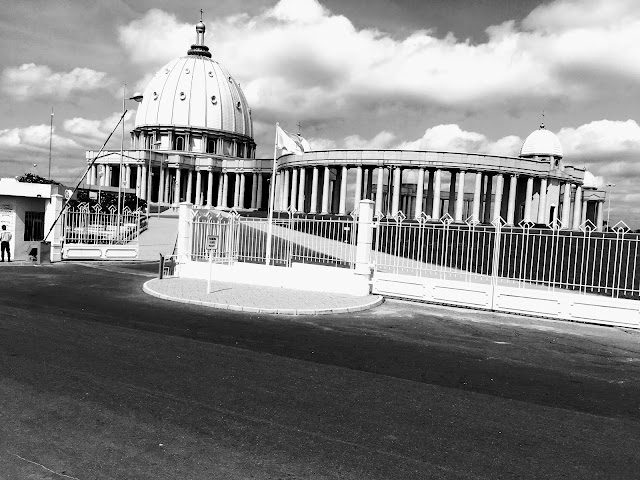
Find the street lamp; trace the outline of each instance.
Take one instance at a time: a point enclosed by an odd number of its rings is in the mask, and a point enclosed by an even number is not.
[[[608,187],[608,202],[607,223],[607,229],[609,232],[611,228],[610,226],[610,222],[611,202],[611,188],[615,187],[617,185],[613,183],[608,183],[607,182],[606,187]]]

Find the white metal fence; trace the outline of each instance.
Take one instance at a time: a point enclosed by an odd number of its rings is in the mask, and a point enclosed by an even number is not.
[[[583,223],[580,232],[563,230],[560,221],[543,228],[533,228],[533,224],[524,223],[517,227],[507,227],[500,218],[492,226],[480,225],[470,220],[464,224],[456,224],[447,213],[439,222],[430,222],[424,217],[419,221],[410,221],[400,212],[395,218],[377,218],[372,258],[376,271],[382,272],[528,288],[571,291],[604,295],[616,298],[640,299],[640,276],[637,272],[640,249],[640,236],[631,232],[623,222],[618,223],[611,233],[598,233],[590,221]]]
[[[355,216],[342,219],[310,218],[289,214],[282,218],[276,218],[272,220],[271,264],[279,266],[290,266],[292,262],[326,265],[347,268],[353,268],[355,257],[355,245],[357,224]],[[208,261],[211,254],[211,260],[217,263],[249,262],[256,263],[265,263],[269,230],[269,221],[263,218],[240,217],[236,212],[226,213],[205,210],[193,210],[190,256],[192,261]]]
[[[103,212],[101,206],[97,204],[91,207],[84,202],[72,210],[67,210],[64,214],[64,243],[69,244],[102,245],[123,245],[137,242],[139,234],[146,229],[147,218],[141,210],[132,211],[126,206],[118,217],[116,206],[111,206],[107,212]]]

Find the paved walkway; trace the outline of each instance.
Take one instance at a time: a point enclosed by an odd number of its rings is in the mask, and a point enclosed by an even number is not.
[[[383,296],[371,295],[363,297],[288,289],[221,282],[211,282],[211,293],[207,294],[207,280],[176,278],[167,279],[153,279],[146,282],[143,287],[145,292],[156,297],[168,300],[207,306],[224,309],[256,313],[282,314],[289,315],[311,315],[353,312],[368,309],[383,303]]]

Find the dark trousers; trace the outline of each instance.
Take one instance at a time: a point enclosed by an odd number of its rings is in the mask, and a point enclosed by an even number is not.
[[[5,253],[6,250],[8,259],[6,260],[11,261],[10,243],[6,241],[2,241],[0,245],[0,250],[2,261],[4,261]]]

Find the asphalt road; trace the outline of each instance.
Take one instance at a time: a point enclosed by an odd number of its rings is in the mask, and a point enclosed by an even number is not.
[[[141,286],[155,267],[60,265],[37,267],[3,267],[0,274],[0,479],[257,479],[610,478],[637,479],[640,475],[640,332],[390,301],[372,311],[339,316],[289,317],[237,313],[163,301],[143,294]]]

